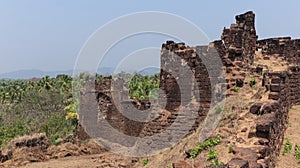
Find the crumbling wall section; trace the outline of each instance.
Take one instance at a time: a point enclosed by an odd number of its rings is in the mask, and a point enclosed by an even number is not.
[[[176,43],[172,41],[168,41],[167,43],[163,44],[162,48],[161,61],[161,71],[160,88],[165,91],[166,97],[166,109],[170,111],[175,111],[181,104],[186,105],[192,102],[193,100],[200,103],[201,108],[198,110],[202,110],[204,116],[210,106],[211,98],[211,88],[210,77],[206,68],[200,57],[199,53],[205,49],[198,48],[192,48],[187,46],[183,43]],[[196,93],[196,92],[200,93],[200,97]]]
[[[225,47],[228,50],[227,55],[228,53],[227,58],[228,58],[232,61],[242,61],[243,65],[243,67],[247,67],[253,64],[256,46],[257,37],[255,27],[255,14],[252,12],[247,12],[247,13],[239,15],[236,16],[236,24],[232,24],[229,28],[224,28],[222,36],[222,41]]]
[[[192,122],[193,127],[188,130],[182,127],[178,127],[178,130],[184,134],[188,132],[190,133],[196,130],[205,117],[210,108],[211,98],[211,85],[209,76],[206,68],[199,56],[198,53],[201,53],[200,48],[192,48],[182,43],[176,43],[172,41],[168,41],[162,45],[161,56],[160,88],[165,93],[158,95],[160,96],[159,100],[160,104],[165,104],[165,110],[161,111],[161,116],[150,122],[146,123],[141,136],[150,136],[161,132],[175,122],[176,119],[181,118],[188,118],[187,115],[192,111],[198,113],[196,118],[192,118],[185,122]],[[179,110],[187,112],[179,114]]]
[[[300,105],[300,72],[300,66],[290,66],[289,68],[289,72],[288,74],[289,78],[288,85],[289,87],[288,100],[291,104],[289,105],[293,106],[296,105]]]
[[[264,162],[267,167],[275,167],[277,157],[279,156],[280,150],[283,143],[284,135],[285,131],[287,127],[288,119],[288,112],[291,106],[291,102],[289,100],[289,91],[290,93],[289,85],[289,81],[288,77],[287,72],[276,72],[268,73],[264,76],[270,80],[265,82],[266,86],[270,91],[269,96],[269,100],[274,100],[267,104],[264,104],[260,109],[262,116],[258,117],[256,128],[256,137],[263,138],[267,139],[268,143],[264,144],[265,148],[264,155]]]
[[[291,64],[297,65],[300,64],[300,40],[298,39],[291,39],[291,37],[280,37],[278,38],[273,38],[265,39],[257,41],[257,50],[261,51],[263,55],[270,56],[276,56],[284,58],[284,60],[285,60]]]
[[[148,101],[143,102],[138,100],[128,100],[122,81],[118,81],[116,86],[112,87],[112,78],[104,78],[100,84],[96,82],[96,93],[100,112],[103,114],[99,119],[105,119],[115,128],[124,134],[143,137],[150,136],[160,133],[174,123],[177,118],[184,117],[178,115],[178,108],[184,106],[185,112],[194,111],[198,112],[196,122],[194,121],[192,129],[188,130],[190,133],[196,130],[207,114],[214,101],[211,94],[215,89],[211,84],[212,78],[218,78],[219,76],[212,76],[208,73],[214,67],[206,67],[202,59],[204,55],[208,56],[216,53],[210,48],[215,48],[221,59],[223,64],[223,68],[226,73],[226,78],[227,88],[230,89],[234,86],[242,87],[245,77],[254,61],[255,51],[261,51],[264,56],[276,56],[284,58],[291,64],[300,65],[300,40],[293,40],[289,37],[275,38],[266,39],[257,41],[257,37],[255,27],[255,16],[253,12],[247,12],[247,13],[236,16],[236,23],[231,25],[230,28],[224,28],[221,40],[215,41],[208,46],[189,47],[182,43],[176,43],[172,41],[168,41],[162,45],[161,58],[160,89],[166,93],[159,95],[159,102],[166,105],[165,109],[159,112],[157,118],[151,121],[143,123],[131,120],[122,115],[118,109],[129,109],[129,106],[133,104],[137,109],[147,109],[152,105]],[[270,92],[268,101],[258,102],[252,105],[250,109],[250,113],[257,114],[258,118],[256,122],[256,132],[249,134],[249,136],[256,136],[259,140],[255,149],[238,149],[239,152],[253,155],[252,160],[248,160],[249,166],[253,166],[275,167],[276,159],[279,154],[280,148],[283,142],[284,136],[288,121],[288,111],[294,105],[300,105],[300,66],[291,66],[287,71],[277,72],[265,72],[263,75],[263,84]],[[183,67],[187,67],[191,73],[186,73]],[[259,68],[259,74],[262,74],[262,68]],[[247,155],[242,159],[247,160]]]
[[[98,94],[97,98],[99,103],[99,110],[101,114],[99,116],[99,120],[104,120],[108,121],[111,126],[120,132],[132,136],[138,137],[144,125],[144,123],[137,121],[132,120],[121,113],[130,110],[133,106],[136,109],[142,110],[146,109],[150,106],[150,102],[147,102],[135,100],[130,100],[129,98],[128,91],[124,90],[124,81],[121,79],[104,78],[100,84],[96,84],[96,89],[97,87]]]
[[[256,129],[255,136],[259,138],[259,144],[257,144],[259,149],[257,153],[257,162],[261,164],[265,167],[276,167],[276,160],[280,153],[280,149],[283,143],[284,138],[284,134],[288,124],[288,114],[289,110],[292,106],[300,104],[300,91],[299,87],[300,81],[300,71],[299,66],[290,66],[287,71],[272,72],[268,72],[264,73],[263,84],[269,92],[269,101],[258,102],[252,105],[250,109],[250,112],[259,116],[256,122]]]
[[[236,16],[236,23],[231,25],[230,28],[224,28],[221,39],[213,42],[214,46],[218,52],[221,59],[222,59],[227,78],[226,77],[228,89],[231,89],[235,86],[242,87],[245,79],[246,73],[251,65],[253,64],[256,47],[256,43],[258,36],[257,38],[255,27],[255,14],[252,12],[248,12],[243,14]]]

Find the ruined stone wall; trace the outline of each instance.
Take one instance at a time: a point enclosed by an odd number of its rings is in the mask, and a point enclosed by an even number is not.
[[[169,41],[165,44],[163,44],[161,58],[161,65],[160,88],[165,92],[159,95],[159,104],[164,104],[167,106],[161,110],[158,110],[158,115],[154,120],[147,122],[139,122],[128,119],[122,113],[122,111],[129,111],[127,107],[134,105],[142,114],[142,110],[150,108],[150,102],[145,102],[137,100],[129,100],[127,95],[123,95],[128,92],[121,81],[115,81],[110,78],[104,78],[101,83],[96,83],[97,98],[99,103],[99,109],[102,115],[100,115],[99,119],[105,118],[112,126],[121,132],[128,135],[144,137],[154,135],[163,131],[176,121],[175,120],[181,117],[185,119],[191,110],[197,113],[197,117],[185,121],[187,122],[191,122],[193,126],[187,130],[184,128],[177,128],[183,132],[192,132],[196,130],[201,122],[205,119],[206,115],[210,108],[212,94],[212,90],[217,88],[211,88],[211,78],[219,78],[221,74],[220,72],[216,72],[220,65],[211,65],[207,68],[201,59],[201,57],[207,61],[215,63],[216,61],[208,59],[213,59],[212,54],[217,55],[217,51],[208,46],[198,47],[191,48],[182,43],[177,43]],[[184,111],[186,111],[185,114],[178,115],[179,106]],[[215,72],[209,75],[207,70]]]
[[[99,116],[99,120],[105,119],[114,128],[120,132],[132,136],[139,136],[140,133],[143,127],[144,123],[132,120],[123,115],[121,112],[130,111],[132,106],[140,110],[146,109],[150,103],[146,102],[131,100],[129,98],[128,91],[124,90],[123,85],[124,87],[124,81],[120,79],[115,80],[110,78],[104,78],[101,83],[96,83],[96,90],[99,92],[97,97],[99,104],[99,110],[101,114]]]
[[[283,143],[284,138],[284,134],[288,124],[288,113],[290,108],[294,105],[300,105],[300,90],[298,86],[300,85],[300,71],[299,66],[290,66],[287,71],[273,72],[265,72],[263,80],[263,85],[270,91],[269,96],[269,101],[258,102],[252,105],[250,112],[259,116],[256,122],[256,131],[254,136],[260,138],[258,145],[262,145],[258,151],[258,162],[262,163],[268,167],[275,167],[276,159],[280,153],[280,149]]]
[[[252,12],[247,12],[247,13],[239,15],[236,16],[236,24],[232,24],[229,28],[224,28],[222,36],[222,40],[224,44],[226,49],[228,50],[227,55],[228,53],[227,58],[228,58],[232,61],[242,61],[244,67],[247,67],[253,63],[254,57],[257,38],[255,27],[255,14]]]
[[[269,78],[266,81],[266,87],[270,90],[269,99],[274,101],[270,103],[263,103],[258,113],[262,115],[258,118],[256,128],[256,137],[267,139],[267,143],[262,145],[265,145],[265,150],[263,154],[264,158],[264,163],[269,167],[275,167],[276,159],[279,155],[281,146],[283,144],[284,134],[287,127],[288,119],[288,111],[291,105],[288,99],[289,90],[287,72],[274,72],[270,73],[266,73],[265,78]]]
[[[291,38],[289,37],[280,37],[278,38],[273,38],[258,40],[257,43],[257,48],[261,50],[262,54],[267,55],[271,55],[276,54],[283,55],[285,47],[285,44],[286,42],[291,40]]]
[[[167,43],[162,45],[161,64],[161,71],[160,88],[165,91],[166,97],[166,109],[170,111],[176,111],[180,104],[185,105],[190,103],[194,98],[196,102],[201,102],[200,109],[203,113],[203,116],[209,107],[211,100],[211,89],[210,78],[206,68],[201,59],[198,51],[197,53],[195,48],[191,48],[187,46],[183,43],[176,43],[172,41],[168,41]],[[194,93],[197,91],[200,93],[200,97]]]
[[[289,68],[289,72],[288,76],[289,78],[288,85],[289,87],[288,100],[291,104],[291,106],[298,105],[300,105],[300,72],[300,67],[298,66],[292,66],[290,67]]]
[[[276,159],[279,155],[280,149],[283,143],[284,133],[287,127],[289,110],[292,106],[300,104],[300,72],[299,68],[300,62],[300,39],[291,39],[291,37],[280,37],[278,38],[270,38],[257,41],[256,50],[261,52],[264,57],[280,57],[287,61],[290,65],[286,71],[274,72],[268,72],[264,73],[263,82],[263,86],[266,86],[269,91],[269,99],[272,103],[260,102],[255,104],[251,107],[250,112],[261,115],[257,121],[256,132],[256,137],[267,139],[267,143],[263,144],[266,149],[263,156],[265,156],[264,161],[268,167],[275,167]]]
[[[212,100],[212,93],[216,95],[218,88],[226,85],[218,86],[214,86],[220,77],[221,73],[215,70],[220,70],[220,66],[212,55],[219,55],[224,65],[221,69],[226,70],[227,74],[235,74],[228,76],[226,80],[228,88],[232,88],[235,84],[241,87],[245,76],[245,72],[249,65],[253,63],[253,59],[257,37],[254,25],[255,15],[251,12],[236,16],[236,24],[231,25],[230,29],[224,29],[222,36],[222,40],[216,41],[207,46],[201,46],[191,47],[187,46],[183,43],[176,43],[172,41],[168,41],[162,45],[161,56],[161,64],[160,87],[166,94],[160,94],[159,102],[166,105],[165,110],[159,112],[159,116],[151,122],[143,123],[130,120],[120,113],[120,109],[126,110],[132,103],[136,105],[139,104],[136,101],[128,100],[128,95],[125,95],[124,87],[122,81],[116,82],[119,86],[111,87],[112,80],[108,78],[103,79],[102,84],[96,84],[97,97],[99,104],[99,108],[105,119],[107,119],[112,126],[125,134],[137,136],[150,136],[161,132],[173,123],[179,117],[178,114],[179,107],[183,107],[183,110],[198,112],[196,121],[189,121],[194,123],[190,133],[196,129],[206,116],[211,106],[219,100]],[[208,62],[209,65],[205,65],[204,61]],[[217,96],[222,98],[222,95]]]
[[[99,119],[106,119],[115,128],[119,131],[128,135],[144,137],[160,133],[174,123],[176,119],[186,116],[178,114],[178,110],[181,105],[185,112],[196,111],[198,115],[196,122],[191,120],[193,127],[188,131],[192,132],[196,129],[205,117],[210,107],[213,102],[211,93],[217,88],[212,88],[211,84],[212,78],[218,78],[219,76],[212,76],[207,72],[214,69],[213,65],[206,67],[201,58],[205,59],[217,51],[223,63],[223,68],[226,73],[226,78],[227,88],[230,89],[234,86],[242,87],[245,76],[254,61],[255,50],[260,50],[264,56],[269,55],[282,57],[290,63],[300,65],[300,40],[293,40],[289,37],[283,38],[274,38],[257,41],[257,38],[254,23],[255,16],[252,11],[244,14],[236,16],[236,24],[232,24],[229,29],[225,28],[222,35],[221,40],[215,41],[208,46],[189,47],[182,43],[176,43],[172,41],[168,41],[162,45],[161,56],[161,65],[160,88],[166,93],[160,95],[159,100],[162,104],[166,104],[165,110],[159,111],[158,116],[152,121],[143,123],[131,120],[125,117],[119,110],[127,111],[132,104],[138,109],[143,110],[150,108],[150,102],[144,102],[136,100],[128,100],[128,91],[124,90],[123,84],[119,81],[117,86],[112,87],[112,79],[108,78],[104,78],[101,84],[96,83],[95,93],[85,93],[88,94],[96,94],[101,114]],[[258,163],[267,167],[275,167],[276,159],[279,154],[280,148],[283,142],[284,134],[288,121],[288,111],[294,105],[300,104],[300,66],[291,66],[287,71],[279,72],[268,72],[264,73],[263,84],[270,92],[268,101],[258,102],[252,105],[250,112],[258,115],[257,123],[255,132],[248,135],[255,136],[259,139],[256,149],[248,149],[254,156],[254,160],[250,161],[251,165]],[[187,67],[192,73],[186,73],[183,67]],[[188,130],[178,127],[176,129],[183,131]],[[200,97],[195,93],[200,92]],[[217,50],[211,50],[212,46]],[[261,68],[259,74],[263,73]]]
[[[146,123],[141,136],[150,136],[161,132],[175,122],[176,119],[181,118],[185,119],[185,121],[192,124],[192,128],[186,128],[178,126],[178,134],[182,133],[183,134],[195,131],[204,119],[210,107],[212,94],[211,81],[206,67],[201,59],[201,55],[204,56],[203,52],[206,52],[208,58],[211,54],[215,54],[212,50],[208,50],[208,46],[191,48],[182,43],[176,43],[172,41],[168,41],[162,45],[161,58],[161,64],[160,87],[164,92],[160,96],[159,100],[161,104],[165,104],[165,110],[161,111],[161,116],[150,122]],[[196,118],[187,119],[190,112],[196,112],[197,114]],[[184,111],[184,114],[179,114],[179,110]]]
[[[291,39],[291,37],[282,37],[278,38],[273,38],[265,39],[257,41],[257,50],[261,50],[262,54],[268,56],[275,55],[283,58],[291,64],[293,64],[298,65],[300,62],[300,40],[298,39]]]
[[[255,14],[252,12],[247,12],[247,13],[236,16],[236,23],[231,25],[230,28],[224,28],[221,39],[213,42],[214,46],[218,52],[221,59],[222,59],[227,78],[227,85],[228,89],[232,89],[235,86],[242,87],[245,77],[246,73],[249,69],[249,67],[253,64],[256,47],[256,43],[258,36],[257,38],[255,27]]]
[[[300,69],[299,65],[297,66],[289,66],[289,67],[286,71],[276,72],[269,72],[265,73],[264,78],[264,85],[270,90],[269,99],[275,100],[279,102],[281,106],[285,106],[285,107],[289,108],[295,105],[299,105],[300,103],[300,90],[299,86],[300,82]]]

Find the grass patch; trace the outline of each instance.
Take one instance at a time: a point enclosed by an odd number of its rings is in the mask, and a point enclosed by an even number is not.
[[[215,159],[217,156],[217,154],[215,150],[210,149],[208,155],[207,154],[208,160],[210,160]]]
[[[250,84],[250,88],[251,86],[253,88],[257,83],[257,81],[254,77],[250,82],[249,86]]]
[[[288,153],[291,153],[292,149],[292,144],[289,139],[286,139],[286,141],[284,145],[284,149],[283,154],[284,155]]]
[[[233,147],[231,146],[229,146],[228,151],[229,153],[233,153]]]
[[[215,108],[215,112],[218,114],[220,114],[222,112],[223,106],[221,105],[217,105]]]
[[[194,148],[190,150],[190,155],[189,157],[193,159],[197,157],[202,151],[207,150],[212,147],[218,145],[221,141],[222,139],[219,135],[218,137],[210,139],[207,140],[202,143],[198,143],[198,145]]]
[[[224,163],[223,162],[219,162],[218,158],[215,159],[211,162],[209,166],[217,166],[224,165]]]
[[[295,147],[295,151],[294,155],[296,158],[298,163],[300,163],[300,148],[296,143]]]
[[[146,166],[148,163],[148,159],[144,159],[143,161],[143,165]]]
[[[234,86],[233,90],[235,91],[233,92],[239,92],[239,87],[235,86]]]

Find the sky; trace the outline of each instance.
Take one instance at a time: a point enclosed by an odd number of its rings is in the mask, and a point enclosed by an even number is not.
[[[82,48],[92,34],[102,26],[114,19],[131,13],[147,11],[158,11],[171,13],[182,17],[193,23],[203,31],[211,41],[219,39],[224,27],[228,27],[235,22],[235,15],[251,10],[256,14],[256,30],[260,39],[272,37],[285,36],[290,36],[293,38],[300,38],[300,10],[298,9],[300,5],[300,1],[296,0],[286,1],[268,0],[260,1],[256,0],[246,1],[231,0],[225,1],[210,0],[204,1],[160,1],[156,0],[148,1],[132,1],[134,0],[120,1],[112,0],[108,1],[90,0],[86,1],[82,0],[28,0],[24,1],[10,0],[0,0],[0,73],[9,72],[24,69],[37,69],[45,71],[51,71],[68,70],[73,69],[76,64],[77,58]],[[142,37],[137,36],[114,47],[114,51],[108,53],[108,59],[102,63],[104,67],[117,66],[116,62],[122,62],[123,55],[145,55],[146,51],[139,52],[139,47],[134,48],[127,47],[135,45],[145,48],[155,47],[159,49],[162,43],[171,38],[163,35],[146,35]],[[159,60],[159,50],[157,50],[157,55],[152,57],[131,59],[129,68],[135,69],[134,65],[140,65],[140,61],[148,62],[151,60]],[[124,48],[129,50],[125,52]],[[122,29],[127,26],[118,28]]]

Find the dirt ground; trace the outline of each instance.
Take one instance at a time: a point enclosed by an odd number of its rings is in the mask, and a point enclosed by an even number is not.
[[[46,162],[40,162],[32,163],[21,167],[30,168],[59,168],[57,167],[64,168],[86,168],[84,167],[89,168],[87,167],[95,168],[99,166],[99,154],[97,155],[80,156],[76,157],[69,157],[55,160],[51,160]]]
[[[104,154],[99,154],[83,156],[68,157],[60,159],[47,161],[48,162],[39,162],[27,164],[26,166],[22,166],[22,167],[27,168],[104,168],[117,167],[124,168],[129,165],[131,164],[131,160],[128,159],[128,161],[120,160],[120,158],[116,155],[109,153],[102,153]]]

